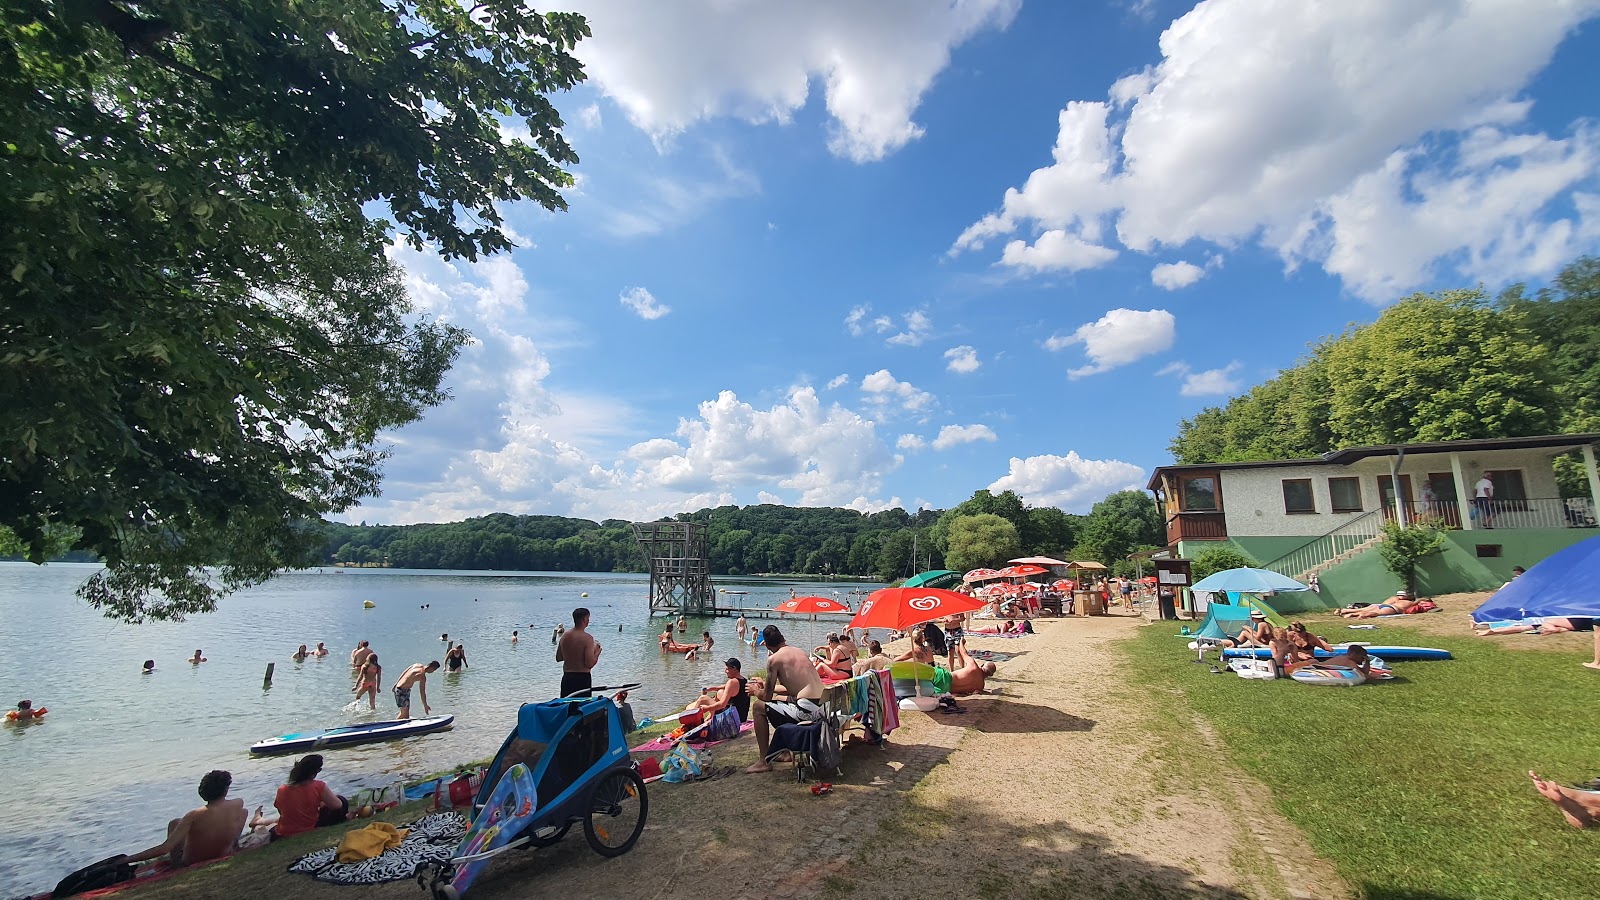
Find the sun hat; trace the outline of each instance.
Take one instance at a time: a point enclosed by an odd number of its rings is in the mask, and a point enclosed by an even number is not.
[[[1250,614],[1250,618],[1264,620],[1268,617],[1260,610],[1252,610]]]

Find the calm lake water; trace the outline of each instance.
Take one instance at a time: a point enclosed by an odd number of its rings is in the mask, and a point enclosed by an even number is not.
[[[757,666],[755,651],[737,641],[732,619],[690,620],[691,635],[711,630],[717,651],[696,663],[660,651],[655,640],[665,620],[648,616],[647,578],[642,575],[324,569],[285,575],[225,599],[219,611],[183,622],[131,626],[104,619],[72,596],[93,565],[0,563],[0,644],[13,648],[13,663],[0,674],[0,705],[26,698],[52,710],[43,722],[0,732],[0,761],[13,777],[0,810],[0,897],[45,890],[76,867],[119,852],[135,852],[160,841],[167,820],[200,804],[195,790],[202,773],[218,767],[234,774],[233,796],[268,807],[293,758],[251,759],[246,750],[254,741],[284,733],[394,717],[388,686],[408,663],[444,658],[443,632],[465,645],[470,671],[428,678],[432,710],[457,716],[452,732],[328,753],[323,778],[340,793],[434,771],[492,754],[506,737],[520,703],[551,698],[561,671],[553,656],[551,630],[577,606],[588,606],[604,653],[594,673],[598,683],[645,682],[631,697],[637,716],[666,713],[721,676],[720,660],[734,654]],[[376,712],[351,708],[349,652],[362,639],[369,640],[383,662],[385,677]],[[856,602],[848,593],[872,586],[727,579],[721,588],[748,591],[739,605],[770,608],[795,589]],[[780,622],[795,643],[819,642],[827,623]],[[331,655],[296,663],[290,658],[298,645],[325,641]],[[194,667],[185,661],[198,647],[210,661]],[[261,684],[268,661],[277,663],[272,687]],[[158,662],[154,674],[140,674],[147,657]],[[512,629],[521,630],[521,643],[510,644]]]

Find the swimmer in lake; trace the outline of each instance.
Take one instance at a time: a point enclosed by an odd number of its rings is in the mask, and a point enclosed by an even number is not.
[[[143,663],[142,674],[152,674],[156,668],[154,659],[148,659]]]
[[[197,648],[192,657],[187,661],[196,665],[208,661],[206,657],[203,656],[202,650]]]

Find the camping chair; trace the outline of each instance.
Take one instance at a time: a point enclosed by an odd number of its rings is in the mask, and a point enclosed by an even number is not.
[[[845,716],[829,711],[820,720],[802,724],[783,724],[775,728],[769,746],[768,761],[781,752],[788,751],[791,755],[797,782],[809,781],[809,774],[826,774],[835,775],[839,772],[841,732]]]

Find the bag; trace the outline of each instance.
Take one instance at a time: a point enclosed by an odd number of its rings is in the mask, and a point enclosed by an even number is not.
[[[1419,601],[1408,611],[1411,613],[1422,613],[1435,610],[1439,607],[1432,600],[1424,599]]]
[[[60,881],[51,894],[52,898],[63,898],[94,890],[108,887],[131,880],[134,876],[134,866],[126,862],[127,854],[120,854],[92,864],[68,875]]]
[[[838,773],[842,757],[840,731],[837,718],[830,715],[820,720],[821,725],[812,759],[814,767],[818,772]]]
[[[701,775],[704,769],[702,754],[680,742],[663,758],[662,765],[664,773],[663,780],[669,783],[679,783],[691,780]]]
[[[738,736],[742,724],[737,710],[730,706],[717,713],[702,732],[699,738],[704,741],[720,741],[730,739]]]

